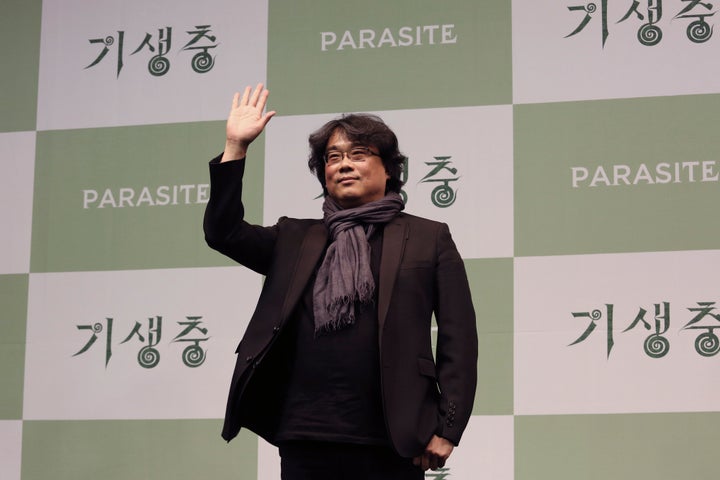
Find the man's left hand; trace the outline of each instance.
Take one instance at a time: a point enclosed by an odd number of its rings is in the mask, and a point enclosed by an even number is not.
[[[443,467],[453,450],[454,446],[450,441],[444,438],[434,435],[426,447],[425,452],[421,455],[413,458],[413,464],[420,467],[425,471],[429,469],[436,470]]]

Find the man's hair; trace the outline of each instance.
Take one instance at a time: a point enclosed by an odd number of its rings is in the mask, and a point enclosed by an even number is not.
[[[386,191],[399,193],[403,184],[401,177],[406,157],[399,150],[397,137],[381,118],[375,115],[367,114],[346,114],[338,118],[330,121],[309,136],[310,153],[308,161],[308,167],[317,177],[323,188],[324,195],[328,195],[325,179],[325,156],[327,144],[331,136],[337,131],[342,131],[350,142],[376,148],[389,177],[386,186]]]

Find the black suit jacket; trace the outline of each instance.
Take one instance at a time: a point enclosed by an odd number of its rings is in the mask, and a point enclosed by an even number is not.
[[[384,227],[378,290],[378,312],[381,382],[384,412],[390,441],[401,456],[410,457],[421,454],[433,433],[458,443],[471,414],[476,384],[477,338],[474,311],[464,265],[445,224],[402,213]],[[283,397],[285,365],[290,360],[283,356],[284,328],[322,256],[328,241],[328,231],[321,220],[281,218],[276,225],[269,227],[252,225],[244,221],[244,209],[241,199],[245,159],[219,164],[217,157],[210,164],[211,192],[204,219],[205,240],[213,248],[266,277],[257,306],[237,350],[237,361],[231,383],[222,437],[229,441],[245,426],[273,443],[277,425],[277,408]],[[438,328],[436,355],[432,357],[431,322],[434,312]]]

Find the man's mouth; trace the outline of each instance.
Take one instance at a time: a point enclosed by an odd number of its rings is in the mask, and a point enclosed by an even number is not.
[[[341,184],[343,183],[347,183],[349,182],[358,180],[358,178],[356,177],[343,177],[339,179],[338,179],[337,183]]]

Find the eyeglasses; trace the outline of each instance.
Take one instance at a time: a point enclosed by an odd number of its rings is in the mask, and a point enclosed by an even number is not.
[[[378,156],[378,153],[374,152],[367,147],[363,146],[356,146],[347,151],[333,150],[325,153],[324,158],[326,165],[335,165],[341,163],[345,154],[353,162],[364,162],[369,156]]]

